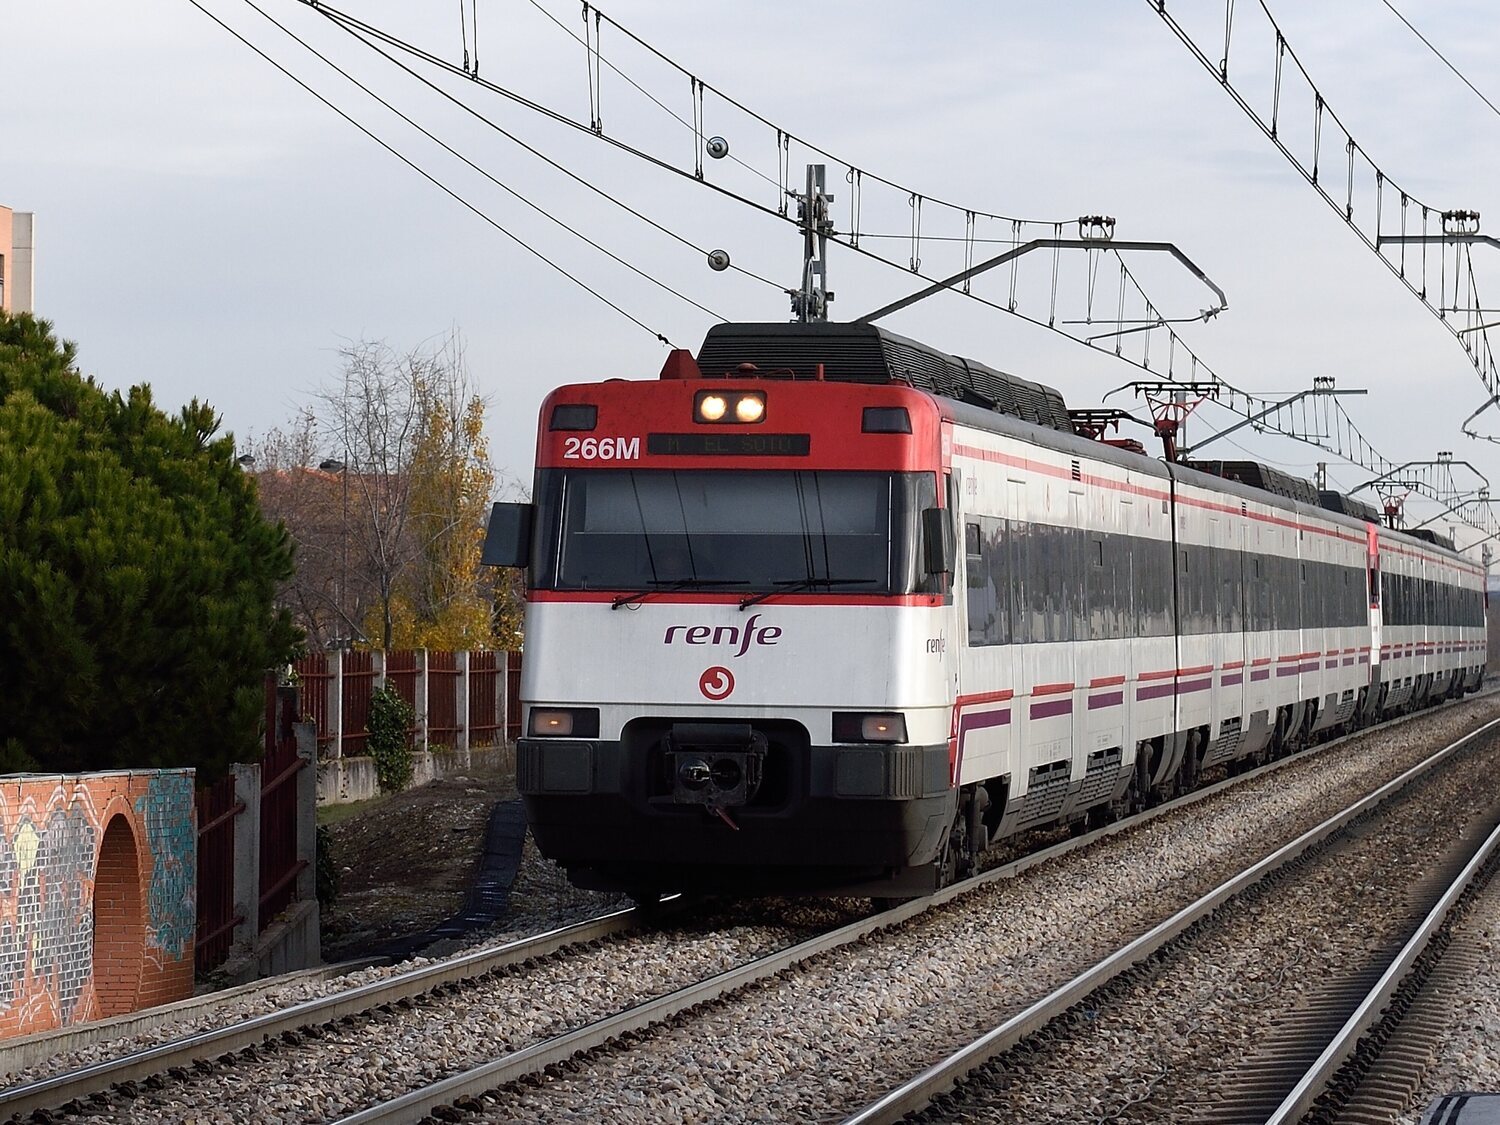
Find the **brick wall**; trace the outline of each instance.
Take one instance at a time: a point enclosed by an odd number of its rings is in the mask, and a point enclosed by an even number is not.
[[[0,777],[0,1038],[43,1031],[185,998],[192,994],[195,910],[195,831],[192,770],[167,770],[76,775],[13,775]]]

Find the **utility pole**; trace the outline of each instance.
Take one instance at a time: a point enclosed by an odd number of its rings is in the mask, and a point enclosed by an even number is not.
[[[834,231],[830,207],[834,197],[824,191],[826,166],[821,164],[808,164],[806,190],[804,194],[790,193],[798,204],[798,213],[804,236],[804,259],[801,287],[797,290],[788,290],[794,319],[803,323],[827,321],[828,304],[835,296],[827,287],[827,237]]]

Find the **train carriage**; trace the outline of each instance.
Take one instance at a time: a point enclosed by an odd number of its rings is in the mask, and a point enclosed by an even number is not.
[[[979,852],[1010,832],[1048,824],[1099,821],[1188,787],[1213,766],[1240,767],[1382,715],[1478,688],[1483,666],[1483,573],[1442,541],[1376,527],[1370,510],[1254,463],[1166,464],[1135,447],[1079,437],[1057,392],[866,325],[718,325],[697,356],[673,352],[657,382],[610,381],[559,388],[542,405],[533,503],[495,507],[485,561],[528,568],[523,737],[517,747],[518,782],[538,846],[582,885],[624,889],[644,898],[666,890],[843,890],[892,897],[927,891],[967,869]]]

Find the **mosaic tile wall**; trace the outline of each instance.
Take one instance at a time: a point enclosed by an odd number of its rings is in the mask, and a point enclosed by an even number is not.
[[[172,770],[72,775],[12,775],[0,777],[0,1038],[39,1032],[181,999],[192,995],[195,909],[196,835],[192,770]]]

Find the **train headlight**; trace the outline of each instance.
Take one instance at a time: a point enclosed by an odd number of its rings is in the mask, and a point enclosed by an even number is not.
[[[530,737],[573,737],[586,738],[597,737],[599,729],[599,712],[597,708],[537,708],[531,709],[528,727]]]
[[[757,395],[743,395],[737,401],[735,407],[736,418],[742,423],[753,423],[758,422],[763,418],[765,411],[764,399]]]
[[[862,713],[836,712],[833,716],[833,741],[839,743],[905,743],[907,739],[905,716],[899,713]]]
[[[757,424],[764,420],[766,412],[766,394],[762,391],[739,392],[701,391],[694,396],[694,421],[701,423],[725,423]]]

